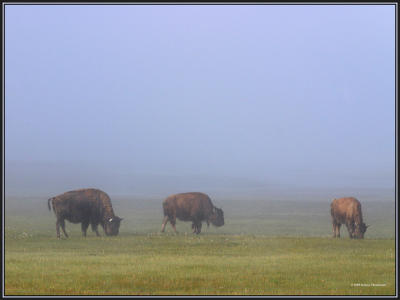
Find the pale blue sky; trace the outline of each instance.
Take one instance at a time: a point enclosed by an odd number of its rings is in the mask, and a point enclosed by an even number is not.
[[[63,164],[77,174],[95,166],[104,173],[115,174],[114,180],[126,180],[129,172],[167,176],[203,176],[240,178],[261,183],[314,186],[394,187],[395,163],[395,5],[34,5],[5,5],[5,142],[6,176],[11,172],[16,179],[25,178],[21,172],[29,172],[40,178],[40,172],[35,173],[35,164],[54,164],[47,172],[53,179],[63,175]],[[89,183],[82,177],[78,183],[85,188]],[[26,167],[13,169],[16,163]]]

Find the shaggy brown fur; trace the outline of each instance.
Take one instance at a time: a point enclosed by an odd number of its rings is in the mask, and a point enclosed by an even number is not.
[[[331,212],[333,228],[333,237],[340,237],[340,230],[341,224],[345,224],[348,230],[350,238],[357,238],[363,239],[365,233],[368,226],[364,224],[362,215],[361,206],[360,202],[356,198],[352,197],[346,197],[344,198],[334,199],[331,204]]]
[[[217,208],[213,205],[209,196],[203,193],[195,192],[176,194],[170,196],[164,200],[163,204],[164,218],[160,232],[164,232],[166,224],[169,220],[175,232],[176,232],[176,218],[182,221],[192,221],[192,225],[193,233],[199,234],[201,231],[202,221],[206,221],[208,226],[210,222],[215,226],[220,226],[224,225],[224,218],[222,209]]]
[[[60,238],[60,232],[59,228],[61,227],[65,236],[69,237],[65,230],[65,219],[72,223],[81,223],[82,232],[85,237],[89,224],[91,224],[92,229],[98,237],[99,235],[97,228],[98,224],[102,226],[107,236],[108,235],[118,235],[120,223],[122,219],[115,215],[111,203],[110,197],[104,191],[89,188],[71,191],[62,194],[49,199],[48,200],[48,207],[51,211],[50,202],[52,202],[53,210],[57,218],[56,227],[57,237]]]

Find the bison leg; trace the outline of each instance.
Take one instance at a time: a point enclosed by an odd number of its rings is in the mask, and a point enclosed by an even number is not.
[[[202,226],[202,222],[198,222],[196,226],[196,234],[199,234],[201,231]]]
[[[60,223],[58,219],[57,219],[56,223],[56,227],[57,237],[59,240],[60,236]]]
[[[175,233],[177,233],[176,226],[176,218],[169,218],[171,225],[173,228]]]
[[[165,228],[166,225],[169,219],[168,216],[165,216],[163,220],[161,228],[161,232],[164,232]]]
[[[340,238],[340,230],[341,224],[339,223],[334,222],[334,237]]]
[[[98,231],[98,224],[91,223],[93,224],[91,224],[92,232],[93,230],[96,234],[96,236],[100,236],[99,232]]]
[[[66,237],[68,238],[68,235],[65,230],[65,223],[64,219],[60,219],[59,221],[59,225],[60,225],[65,236]],[[59,235],[59,228],[58,230],[58,237]]]
[[[81,224],[81,228],[83,236],[86,237],[87,233],[87,229],[89,225],[89,223],[83,222]]]
[[[355,225],[353,221],[350,225],[351,226],[352,236],[354,238],[356,238],[355,231]]]
[[[194,221],[192,224],[192,228],[194,234],[195,233],[197,232],[197,226]]]
[[[347,222],[346,225],[347,229],[349,233],[349,236],[352,240],[354,237],[354,228],[353,223],[349,222]]]
[[[337,226],[333,221],[332,225],[333,229],[332,228],[333,232],[333,238],[337,237],[336,236],[336,226]]]
[[[340,236],[340,228],[341,224],[336,222],[337,221],[333,221],[333,235],[334,239],[335,237],[339,238]]]
[[[192,225],[193,233],[199,234],[201,231],[202,223],[198,221],[193,221]]]
[[[337,224],[337,231],[336,235],[339,239],[340,237],[340,232],[341,224],[339,224],[341,223]]]

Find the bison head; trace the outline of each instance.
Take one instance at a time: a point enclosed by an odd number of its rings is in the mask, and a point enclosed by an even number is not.
[[[362,223],[357,224],[357,223],[355,224],[354,237],[354,238],[359,239],[363,239],[365,234],[366,230],[369,226],[362,222]]]
[[[224,225],[224,214],[222,210],[222,209],[214,207],[213,208],[212,213],[209,218],[209,221],[215,226],[219,227]]]
[[[119,231],[120,223],[122,220],[122,218],[117,217],[119,216],[115,216],[111,218],[110,218],[105,222],[104,227],[104,228],[106,235],[111,236],[113,236],[118,235]]]

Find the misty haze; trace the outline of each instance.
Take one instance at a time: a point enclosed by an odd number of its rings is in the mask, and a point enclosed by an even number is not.
[[[304,187],[308,189],[346,189],[351,194],[359,194],[364,188],[386,190],[385,196],[394,201],[395,148],[394,49],[391,18],[382,18],[379,23],[369,21],[377,11],[385,12],[384,5],[371,14],[367,7],[360,7],[362,14],[355,17],[356,8],[314,6],[308,11],[299,6],[288,7],[268,6],[261,9],[249,6],[188,6],[128,6],[125,10],[118,6],[9,7],[6,40],[5,159],[6,195],[35,195],[48,196],[71,189],[91,186],[103,188],[113,194],[163,194],[199,189],[225,193],[267,193],[276,186],[288,190]],[[281,22],[280,12],[298,24]],[[340,25],[332,22],[340,14]]]

